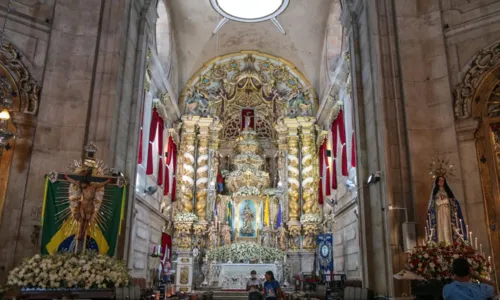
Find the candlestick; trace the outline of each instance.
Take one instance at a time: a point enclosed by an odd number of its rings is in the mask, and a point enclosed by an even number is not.
[[[285,252],[284,258],[284,262],[285,264],[287,260],[287,256]]]
[[[477,251],[478,247],[478,240],[476,236],[475,241],[475,248]]]
[[[459,219],[460,226],[459,227],[459,232],[462,236],[463,235],[462,224],[462,219]]]
[[[484,255],[483,254],[482,245],[481,243],[480,246],[480,252],[483,257]]]
[[[470,230],[469,235],[470,239],[469,237],[470,244],[472,246],[473,246],[472,241],[472,233]]]
[[[455,211],[455,224],[458,228],[458,215]]]
[[[488,256],[488,261],[491,266],[491,256]]]

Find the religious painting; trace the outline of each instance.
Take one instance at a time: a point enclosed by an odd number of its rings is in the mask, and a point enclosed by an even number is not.
[[[249,241],[253,240],[257,240],[259,236],[260,225],[261,219],[260,198],[253,196],[243,196],[235,198],[236,226],[236,240],[245,240]]]

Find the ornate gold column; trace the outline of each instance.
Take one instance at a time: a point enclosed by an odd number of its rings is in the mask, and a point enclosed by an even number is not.
[[[199,129],[198,142],[198,148],[196,160],[197,160],[196,179],[196,195],[195,212],[199,219],[199,221],[206,221],[207,194],[207,190],[209,177],[209,167],[208,163],[209,157],[209,131],[210,125],[214,119],[211,118],[201,118],[198,122]]]
[[[288,175],[287,173],[288,193],[288,208],[289,210],[288,215],[290,221],[299,221],[300,214],[299,199],[299,189],[300,185],[299,178],[299,144],[298,127],[299,125],[296,119],[288,119],[288,118],[284,120],[288,130],[287,145],[287,167]]]
[[[209,206],[208,212],[212,212],[213,211],[212,207],[215,207],[214,204],[216,200],[216,196],[217,176],[219,169],[219,161],[220,133],[223,127],[223,125],[219,118],[214,118],[212,124],[211,122],[209,133],[210,131],[209,156],[209,164],[210,168],[208,181],[210,185],[209,192],[207,199],[207,203]],[[211,216],[208,217],[211,219]]]
[[[302,162],[301,169],[301,181],[303,205],[302,204],[303,215],[316,215],[320,216],[320,209],[318,201],[318,163],[318,157],[316,149],[315,128],[315,119],[310,117],[298,117],[298,121],[301,127],[300,137],[302,142],[301,153]],[[318,222],[322,220],[319,219]]]
[[[195,172],[194,168],[195,166],[195,149],[196,127],[199,117],[197,116],[189,116],[191,117],[184,116],[182,119],[183,123],[182,127],[181,142],[178,165],[183,166],[179,169],[177,178],[180,178],[181,186],[180,190],[182,194],[181,198],[182,210],[183,213],[193,213],[193,195]]]

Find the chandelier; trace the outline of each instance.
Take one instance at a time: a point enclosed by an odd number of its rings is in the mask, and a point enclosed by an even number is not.
[[[8,127],[8,123],[11,117],[10,112],[12,109],[12,97],[13,93],[10,84],[4,79],[6,78],[1,78],[0,83],[0,155],[3,149],[9,150],[10,148],[9,140],[16,136],[15,133],[10,131]],[[3,26],[0,37],[0,50],[2,49],[4,40],[4,35],[9,13],[11,10],[12,0],[10,0],[8,4],[5,20]]]

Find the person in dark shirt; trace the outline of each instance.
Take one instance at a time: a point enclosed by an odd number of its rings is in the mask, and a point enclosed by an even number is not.
[[[281,290],[279,282],[275,280],[274,275],[272,271],[267,271],[265,274],[266,281],[264,284],[264,299],[267,300],[274,300],[283,299],[284,297],[283,291]]]
[[[471,271],[470,266],[467,260],[463,258],[458,258],[453,261],[452,267],[452,271],[454,282],[446,285],[443,290],[443,296],[444,300],[482,300],[493,299],[495,291],[495,284],[488,280],[482,278],[477,274]],[[472,277],[480,282],[480,283],[471,282]]]

